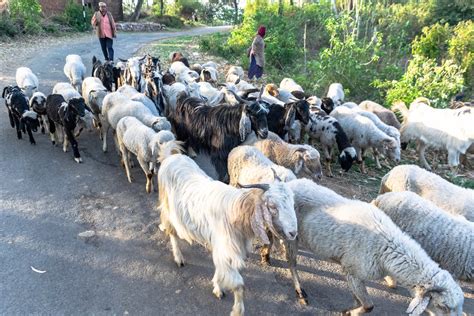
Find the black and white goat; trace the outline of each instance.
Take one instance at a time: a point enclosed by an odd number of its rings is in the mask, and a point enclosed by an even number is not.
[[[185,92],[178,95],[176,111],[170,112],[168,117],[173,126],[177,136],[177,139],[185,142],[193,148],[196,153],[205,152],[209,154],[218,174],[219,179],[223,180],[227,178],[227,158],[231,150],[243,142],[253,130],[259,137],[265,139],[268,135],[268,130],[267,117],[268,111],[259,101],[251,103],[250,102],[235,106],[230,106],[224,105],[216,107],[210,107],[201,99],[186,96]]]
[[[114,72],[113,68],[114,68],[111,62],[107,62],[103,63],[94,56],[93,55],[92,64],[93,64],[92,69],[92,76],[95,77],[99,78],[104,86],[108,91],[112,92],[114,81]]]
[[[45,127],[47,118],[46,111],[46,97],[43,93],[39,92],[34,92],[32,96],[29,100],[29,105],[30,109],[37,113],[40,126],[41,126],[41,133],[45,135]]]
[[[75,138],[74,132],[79,118],[85,116],[86,105],[83,98],[71,98],[67,103],[63,96],[59,94],[52,94],[47,97],[46,104],[46,110],[48,118],[49,130],[52,143],[55,145],[59,138],[56,128],[56,124],[62,127],[63,137],[63,151],[67,153],[68,142],[70,142],[73,150],[74,160],[78,163],[82,162],[78,148],[78,144]]]
[[[287,139],[287,135],[296,119],[300,121],[304,124],[308,124],[310,116],[309,109],[309,103],[305,100],[299,100],[295,102],[286,103],[283,107],[277,104],[272,104],[268,106],[269,112],[267,117],[268,121],[268,126],[269,130],[275,133],[283,139]]]
[[[28,102],[26,96],[18,86],[6,86],[3,91],[2,96],[5,100],[5,104],[8,110],[11,127],[16,128],[17,134],[17,139],[22,139],[22,133],[28,133],[29,139],[31,144],[36,144],[35,140],[33,136],[32,131],[36,132],[39,126],[38,113],[29,110]]]

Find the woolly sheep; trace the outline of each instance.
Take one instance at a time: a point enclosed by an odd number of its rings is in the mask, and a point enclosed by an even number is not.
[[[236,83],[238,80],[242,80],[244,77],[244,71],[242,67],[238,66],[231,66],[228,70],[226,76],[226,82],[232,83]]]
[[[413,297],[406,312],[412,315],[420,315],[425,309],[436,314],[450,314],[461,315],[464,298],[462,290],[449,273],[438,266],[415,241],[402,232],[382,211],[368,203],[347,199],[326,188],[304,179],[287,182],[295,195],[295,203],[297,211],[299,235],[298,240],[322,259],[329,259],[339,263],[346,274],[349,287],[356,300],[357,307],[350,310],[350,314],[357,314],[369,312],[373,309],[374,305],[366,290],[365,281],[377,280],[387,275],[393,277],[410,290]],[[288,250],[293,279],[298,280],[296,269],[297,248]],[[299,287],[299,282],[294,284]],[[290,243],[290,247],[296,247]]]
[[[454,215],[462,215],[469,221],[474,222],[474,190],[460,187],[451,183],[437,175],[431,172],[425,170],[415,165],[401,165],[395,167],[382,178],[379,193],[392,192],[411,191],[432,202],[440,208]]]
[[[474,276],[474,224],[461,218],[457,218],[439,208],[431,202],[422,198],[415,193],[406,191],[407,192],[391,192],[378,196],[372,203],[390,217],[392,221],[406,233],[419,243],[432,259],[440,264],[441,268],[446,269],[457,279],[472,281]]]
[[[426,169],[431,170],[431,168],[427,162],[424,155],[426,147],[433,147],[439,149],[445,149],[448,153],[448,163],[452,168],[456,168],[459,164],[459,160],[460,154],[464,154],[474,141],[474,110],[468,107],[463,107],[459,109],[435,109],[430,107],[429,101],[423,98],[419,98],[412,103],[409,110],[403,102],[397,102],[392,106],[392,110],[396,111],[400,111],[403,117],[403,123],[400,131],[401,133],[402,142],[406,143],[411,140],[416,140],[418,143],[418,149],[419,159]]]
[[[257,148],[251,146],[244,145],[234,148],[229,154],[228,163],[228,167],[230,182],[229,184],[236,187],[238,183],[243,184],[268,183],[273,182],[274,178],[274,173],[281,181],[285,182],[296,179],[296,177],[292,171],[284,167],[275,164],[261,153]]]
[[[149,109],[140,102],[131,100],[125,95],[118,92],[114,92],[107,95],[104,99],[101,115],[102,129],[103,151],[107,152],[107,141],[106,143],[108,129],[111,127],[115,130],[119,120],[126,116],[132,116],[140,120],[143,124],[157,132],[161,130],[171,130],[171,125],[166,118],[153,115]]]
[[[400,161],[400,144],[395,138],[391,137],[382,131],[374,124],[372,120],[345,107],[339,106],[334,109],[330,115],[336,118],[349,138],[350,142],[357,152],[357,160],[361,167],[361,172],[366,173],[365,165],[363,159],[365,151],[369,148],[373,148],[374,155],[377,168],[381,168],[378,156],[379,151],[380,152],[387,154],[390,159],[396,162]]]
[[[86,68],[82,61],[81,57],[79,55],[71,54],[66,57],[66,62],[63,69],[66,76],[75,89],[81,94],[82,82],[86,75]]]
[[[373,113],[383,122],[388,125],[392,126],[398,130],[400,130],[401,125],[400,123],[393,112],[379,104],[369,100],[366,100],[359,104],[359,107],[363,110]]]
[[[40,126],[41,126],[41,131],[44,135],[45,131],[45,127],[47,126],[46,121],[47,123],[46,104],[46,95],[41,92],[34,92],[30,99],[29,100],[29,105],[30,109],[37,113]]]
[[[125,95],[131,99],[131,100],[140,102],[144,105],[151,111],[153,115],[158,116],[159,116],[159,113],[155,104],[152,100],[143,93],[138,92],[135,88],[127,84],[126,84],[115,90]]]
[[[153,183],[152,178],[156,163],[158,162],[158,156],[161,147],[168,143],[172,151],[179,153],[181,152],[180,147],[176,142],[172,143],[175,139],[172,133],[164,130],[157,133],[152,129],[146,126],[140,121],[134,117],[126,116],[119,120],[116,130],[119,149],[122,155],[122,159],[128,180],[131,184],[132,180],[130,172],[130,160],[129,153],[133,153],[136,157],[146,177],[146,192],[149,193],[153,190]]]
[[[322,173],[320,161],[320,156],[318,151],[309,145],[295,145],[284,142],[279,136],[269,131],[267,139],[258,139],[254,134],[249,136],[244,143],[246,145],[251,145],[257,148],[268,158],[276,164],[289,169],[299,178],[303,177],[318,181],[322,178]]]
[[[162,161],[158,174],[160,219],[161,219],[160,229],[169,235],[174,259],[178,266],[185,265],[178,241],[178,237],[190,243],[196,242],[207,247],[212,253],[215,269],[213,280],[213,294],[222,299],[224,289],[230,289],[234,294],[234,303],[231,315],[244,315],[244,283],[239,271],[246,265],[244,261],[250,251],[252,238],[260,237],[264,243],[268,243],[265,229],[269,229],[279,237],[288,240],[295,240],[297,228],[292,193],[284,183],[263,184],[247,186],[250,190],[236,188],[214,180],[205,174],[191,158],[183,155],[171,155]]]
[[[99,116],[101,113],[104,98],[107,94],[107,90],[100,79],[95,77],[88,77],[83,80],[82,86],[82,95],[84,99],[87,106],[91,109],[95,119],[95,125],[100,126],[100,120]]]
[[[343,102],[345,97],[343,88],[342,84],[338,83],[332,83],[329,87],[327,95],[327,97],[332,99],[334,103],[335,107],[341,106]]]
[[[16,71],[16,82],[27,98],[31,98],[34,92],[38,91],[39,86],[39,82],[37,76],[32,72],[30,68],[26,67],[19,67]]]
[[[81,98],[82,96],[71,84],[63,82],[61,82],[54,85],[53,89],[53,93],[51,94],[58,94],[62,95],[66,102],[73,98]]]

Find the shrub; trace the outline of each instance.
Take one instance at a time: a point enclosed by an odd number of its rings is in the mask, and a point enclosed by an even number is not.
[[[10,0],[10,17],[17,22],[16,23],[20,28],[22,33],[34,34],[42,32],[42,28],[40,24],[41,18],[41,7],[38,0]]]
[[[85,31],[91,29],[90,21],[93,13],[90,9],[86,9],[86,15],[85,20],[83,14],[83,7],[74,1],[72,0],[68,0],[63,14],[64,20],[67,24],[75,30],[80,31]]]
[[[388,88],[387,95],[387,103],[391,104],[397,100],[401,100],[408,104],[418,97],[426,97],[433,101],[431,106],[441,108],[446,107],[451,97],[461,90],[464,84],[463,69],[450,59],[442,61],[441,65],[438,65],[435,59],[430,59],[416,54],[413,59],[409,62],[408,68],[402,78],[398,81],[384,82],[380,82],[376,85],[381,88]]]
[[[13,37],[19,33],[21,32],[18,25],[14,23],[10,17],[6,12],[2,12],[0,15],[1,19],[0,20],[0,34],[3,36],[9,37]]]
[[[150,16],[150,20],[156,23],[164,24],[166,27],[175,28],[182,28],[184,25],[183,21],[178,17],[174,16],[166,15],[161,16],[157,15]]]
[[[448,23],[442,25],[437,23],[433,25],[428,27],[424,27],[421,35],[416,37],[412,44],[412,54],[426,57],[430,59],[435,59],[438,61],[446,57],[448,45],[448,40],[451,36],[451,31]]]
[[[453,28],[453,35],[449,42],[448,54],[450,58],[456,61],[465,71],[465,84],[467,88],[466,94],[472,98],[474,95],[473,87],[474,81],[474,24],[471,20],[461,22]]]

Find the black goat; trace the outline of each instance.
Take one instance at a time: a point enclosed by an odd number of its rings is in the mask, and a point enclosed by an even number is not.
[[[67,152],[68,142],[70,140],[73,151],[74,158],[76,162],[81,163],[82,159],[79,154],[78,145],[74,135],[74,131],[79,117],[84,117],[86,108],[85,103],[83,98],[73,98],[66,102],[62,95],[56,94],[52,94],[47,97],[46,104],[46,109],[48,118],[50,137],[54,146],[58,137],[56,129],[56,124],[62,126],[63,136],[63,151]]]
[[[215,107],[208,106],[201,99],[189,97],[184,93],[179,93],[177,100],[177,106],[175,111],[169,114],[169,119],[173,126],[177,136],[177,139],[185,142],[193,148],[197,153],[202,152],[210,154],[212,163],[214,164],[220,180],[227,180],[227,160],[229,152],[244,141],[249,134],[253,131],[261,138],[266,138],[268,134],[267,116],[268,110],[258,102],[248,103],[235,106],[222,105]]]
[[[22,140],[22,133],[28,133],[30,144],[36,144],[35,140],[31,131],[36,132],[39,126],[38,113],[29,110],[28,102],[26,97],[18,86],[9,86],[4,88],[2,96],[5,100],[5,104],[8,110],[9,118],[11,126],[16,129],[17,133],[17,138]]]
[[[92,76],[95,77],[99,78],[102,82],[104,86],[108,91],[112,91],[113,85],[115,80],[114,79],[114,68],[111,62],[105,62],[104,64],[94,56],[93,55],[92,64],[93,64],[92,69]]]
[[[301,121],[304,125],[308,124],[310,115],[309,110],[309,103],[305,100],[299,100],[299,101],[287,103],[283,106],[276,104],[272,104],[268,106],[269,112],[267,117],[268,121],[268,126],[269,130],[277,134],[280,138],[284,139],[296,119],[297,120]]]
[[[335,108],[334,103],[332,99],[327,97],[323,97],[321,100],[321,109],[325,111],[328,114],[330,114],[334,109]]]

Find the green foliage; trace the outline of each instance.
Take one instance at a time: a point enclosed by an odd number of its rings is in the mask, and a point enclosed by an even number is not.
[[[84,21],[83,12],[83,7],[73,0],[68,0],[63,15],[64,20],[66,24],[72,28],[77,31],[83,31],[90,30],[91,27],[90,22],[93,12],[87,8],[86,12],[86,16]]]
[[[474,14],[474,2],[471,0],[434,0],[433,2],[432,23],[438,22],[445,23],[449,23],[450,25],[454,25],[464,20],[469,20],[473,18]]]
[[[446,57],[448,44],[448,40],[451,36],[451,31],[448,23],[442,25],[438,23],[428,27],[424,27],[421,35],[416,37],[412,44],[412,54],[422,56],[439,61]]]
[[[20,26],[22,33],[34,34],[42,32],[42,28],[40,24],[41,18],[41,7],[38,0],[10,0],[10,17],[17,22],[15,23]]]
[[[409,62],[408,68],[402,78],[398,81],[379,83],[376,85],[381,88],[388,88],[387,97],[387,103],[391,104],[397,100],[401,100],[408,104],[418,97],[422,96],[432,100],[432,107],[442,108],[446,107],[451,97],[461,90],[464,84],[463,69],[452,60],[450,59],[442,61],[441,65],[438,65],[435,59],[430,59],[416,54],[413,59]]]
[[[173,4],[168,5],[165,7],[166,13],[166,14],[174,16],[178,16],[186,19],[190,19],[195,15],[197,14],[198,10],[201,10],[202,6],[202,5],[199,1],[195,0],[175,0]]]
[[[21,31],[18,25],[14,23],[14,22],[9,16],[6,12],[4,12],[0,14],[0,33],[2,36],[10,37],[10,38],[15,36],[19,33],[21,32]]]
[[[474,23],[470,20],[461,22],[453,28],[453,35],[449,41],[448,56],[452,59],[465,70],[464,79],[465,77],[466,95],[473,97],[474,95],[474,46]]]
[[[237,21],[235,14],[235,9],[229,5],[224,2],[219,1],[217,2],[210,2],[203,6],[198,13],[199,19],[205,23],[209,25],[223,25],[238,24],[242,22],[243,17],[241,8],[237,10]]]

